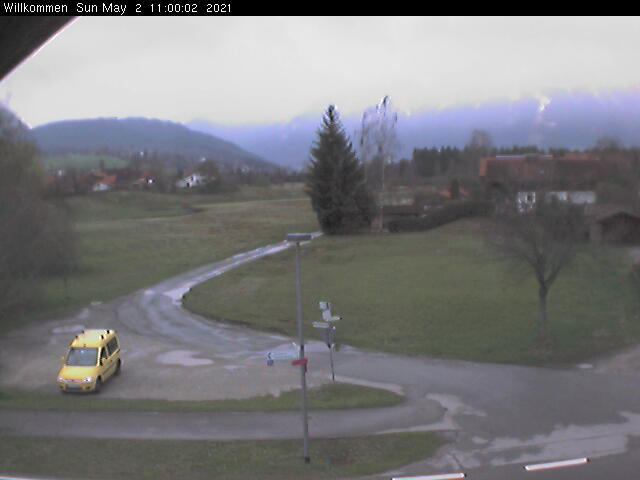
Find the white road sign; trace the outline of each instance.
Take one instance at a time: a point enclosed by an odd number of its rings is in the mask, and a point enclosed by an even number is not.
[[[322,314],[323,320],[327,322],[337,321],[341,319],[343,317],[337,316],[333,316],[331,312],[332,311],[326,310],[322,312]]]

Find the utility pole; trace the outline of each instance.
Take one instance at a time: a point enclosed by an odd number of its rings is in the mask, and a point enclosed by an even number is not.
[[[301,407],[303,426],[304,458],[304,463],[310,463],[309,446],[308,419],[306,385],[306,378],[307,364],[304,353],[304,340],[302,324],[302,305],[301,284],[300,243],[304,241],[310,241],[313,237],[309,234],[291,233],[286,235],[286,240],[290,242],[295,242],[296,246],[295,266],[296,280],[297,327],[298,331],[299,347],[299,353],[298,360],[300,367],[301,389]]]

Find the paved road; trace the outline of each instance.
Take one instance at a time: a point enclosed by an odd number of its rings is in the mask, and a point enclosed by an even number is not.
[[[310,429],[311,437],[381,433],[403,430],[436,430],[449,432],[453,441],[433,459],[405,467],[396,474],[421,474],[446,471],[505,471],[529,463],[587,456],[593,458],[616,454],[625,459],[637,452],[631,441],[640,434],[640,387],[637,376],[576,369],[548,369],[451,361],[385,354],[346,347],[336,354],[336,369],[345,381],[367,383],[403,392],[408,402],[394,408],[352,411],[311,412]],[[197,269],[112,302],[94,305],[72,317],[24,328],[0,340],[0,382],[5,385],[20,386],[42,391],[51,390],[53,371],[49,360],[57,358],[75,327],[114,327],[120,330],[126,361],[122,377],[107,385],[102,394],[113,397],[214,399],[230,396],[241,397],[298,387],[298,372],[285,361],[266,368],[265,351],[289,348],[289,338],[252,331],[223,323],[214,324],[182,310],[179,299],[191,286],[244,262],[287,248],[285,244],[277,244]],[[227,413],[156,414],[152,413],[49,413],[0,410],[0,432],[5,435],[99,436],[117,438],[199,438],[222,439],[259,438],[295,438],[300,436],[300,420],[298,412],[233,414]],[[309,346],[311,384],[329,381],[326,347],[315,342]],[[38,359],[32,358],[35,347],[39,349]]]

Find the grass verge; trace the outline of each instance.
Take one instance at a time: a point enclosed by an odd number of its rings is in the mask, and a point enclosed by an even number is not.
[[[27,437],[5,437],[0,444],[0,473],[10,475],[26,475],[68,478],[125,480],[144,479],[164,480],[237,479],[258,479],[281,480],[335,478],[366,475],[389,470],[430,456],[445,442],[436,433],[422,432],[346,438],[312,439],[310,443],[311,464],[305,464],[302,460],[301,444],[299,440],[264,441],[229,441],[109,440],[61,438]]]
[[[531,274],[515,274],[508,264],[497,260],[485,246],[478,231],[482,224],[475,220],[458,222],[427,232],[390,235],[324,236],[302,248],[302,283],[306,323],[320,319],[317,301],[332,301],[334,313],[343,317],[337,328],[337,341],[360,347],[405,354],[421,354],[478,361],[529,364],[551,364],[579,361],[620,347],[640,339],[640,321],[637,296],[629,277],[629,267],[622,251],[600,251],[596,256],[586,253],[580,255],[573,266],[562,272],[551,290],[548,301],[549,326],[554,345],[547,351],[536,350],[534,342],[534,325],[538,311],[536,282]],[[258,329],[295,336],[294,251],[287,251],[243,266],[196,287],[187,295],[185,306],[197,313],[242,323]],[[317,329],[307,328],[309,335],[318,337]]]
[[[209,411],[277,411],[298,410],[300,406],[300,391],[296,390],[283,393],[277,397],[269,395],[250,398],[209,401],[180,401],[112,399],[93,395],[50,395],[10,390],[0,391],[0,408],[46,411],[145,411],[164,412],[175,411],[186,412]],[[404,401],[404,397],[385,390],[348,384],[334,383],[308,389],[308,408],[315,410],[384,407],[396,405]]]

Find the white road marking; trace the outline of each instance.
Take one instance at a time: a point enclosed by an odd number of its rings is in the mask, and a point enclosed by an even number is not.
[[[580,465],[588,463],[588,458],[585,457],[581,458],[555,462],[539,464],[528,465],[523,468],[528,471],[535,471],[547,469],[557,468]]]
[[[22,477],[17,477],[1,476],[0,474],[0,480],[46,480],[41,478],[38,479]]]
[[[452,473],[450,474],[442,474],[422,476],[400,477],[392,477],[392,480],[448,480],[463,479],[467,476],[463,473]]]

